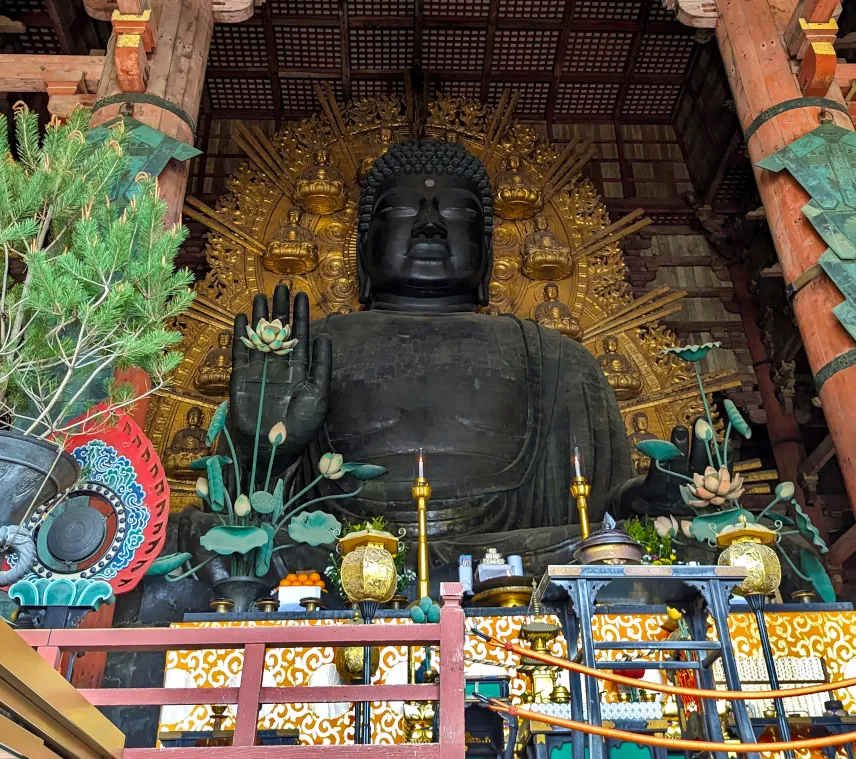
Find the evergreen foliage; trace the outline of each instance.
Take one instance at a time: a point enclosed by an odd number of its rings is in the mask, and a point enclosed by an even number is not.
[[[86,423],[87,429],[140,399],[129,385],[113,381],[115,370],[135,366],[145,369],[153,381],[150,393],[166,385],[168,374],[183,360],[177,349],[182,335],[166,326],[188,308],[193,298],[191,272],[175,270],[175,259],[187,232],[180,225],[164,231],[167,204],[159,197],[156,181],[142,174],[138,179],[138,192],[131,203],[122,209],[112,194],[128,162],[124,149],[127,139],[121,128],[112,129],[109,139],[97,146],[87,141],[90,113],[76,109],[64,125],[53,119],[40,140],[37,115],[19,104],[15,108],[16,157],[12,154],[5,115],[0,115],[0,241],[4,256],[0,301],[0,410],[19,430],[44,438],[76,433]],[[27,266],[23,283],[14,283],[8,269],[13,258]]]

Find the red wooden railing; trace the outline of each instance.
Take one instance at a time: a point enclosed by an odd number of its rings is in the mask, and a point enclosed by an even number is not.
[[[462,586],[456,583],[441,584],[442,611],[439,624],[399,625],[272,626],[204,628],[61,629],[18,631],[22,638],[58,669],[64,652],[102,652],[225,649],[244,649],[244,659],[240,686],[233,688],[111,688],[79,690],[94,706],[131,706],[216,704],[237,705],[232,747],[126,749],[125,759],[161,759],[181,756],[217,759],[274,759],[364,759],[381,756],[385,759],[461,759],[465,754],[464,713],[464,617],[461,605]],[[320,703],[404,701],[439,701],[439,743],[416,745],[255,746],[259,705],[275,703]],[[267,648],[369,645],[376,646],[439,644],[442,667],[439,684],[308,686],[266,688],[261,686]]]

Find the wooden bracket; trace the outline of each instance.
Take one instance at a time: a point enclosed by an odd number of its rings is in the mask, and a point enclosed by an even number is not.
[[[798,18],[798,25],[788,42],[788,51],[791,56],[800,60],[804,58],[811,43],[818,42],[834,43],[838,33],[838,26],[834,18],[821,23],[810,22],[803,18]]]
[[[145,92],[148,73],[148,63],[142,38],[140,34],[122,34],[116,39],[115,54],[115,63],[117,78],[122,91],[140,93]]]
[[[236,23],[247,20],[253,16],[256,7],[262,5],[265,0],[210,0],[213,7],[213,15],[215,23]],[[107,21],[111,20],[113,12],[118,10],[124,13],[138,14],[150,6],[148,0],[83,0],[84,6],[89,16],[96,19]]]
[[[113,12],[111,19],[114,32],[118,35],[140,35],[146,53],[151,53],[155,46],[156,30],[151,10],[148,9],[139,14],[124,14],[117,10]]]
[[[836,52],[830,42],[812,42],[808,46],[797,76],[800,89],[805,97],[825,97],[835,79],[837,62]]]

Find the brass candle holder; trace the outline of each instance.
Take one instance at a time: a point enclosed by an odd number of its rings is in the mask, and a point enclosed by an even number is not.
[[[418,596],[416,600],[429,596],[429,570],[428,547],[427,512],[427,501],[431,498],[432,490],[425,474],[425,455],[421,447],[416,454],[416,476],[411,492],[417,506],[417,564]]]
[[[579,517],[581,537],[584,540],[590,536],[590,526],[588,513],[587,500],[591,492],[591,486],[586,479],[582,471],[583,462],[582,449],[578,447],[574,447],[571,459],[574,470],[574,475],[570,491],[576,501]]]

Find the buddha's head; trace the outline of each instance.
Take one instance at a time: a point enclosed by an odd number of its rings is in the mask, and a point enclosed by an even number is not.
[[[615,354],[619,352],[619,345],[618,338],[612,335],[611,335],[604,338],[603,343],[603,347],[604,353],[611,354]]]
[[[550,226],[547,217],[543,215],[540,215],[535,218],[534,225],[536,230],[540,231],[549,230]]]
[[[639,412],[633,416],[632,422],[635,431],[644,433],[648,431],[649,427],[649,420],[647,416],[644,412]]]
[[[516,172],[520,171],[521,167],[521,161],[520,157],[516,154],[512,154],[507,158],[506,163],[506,168],[511,171]]]
[[[222,349],[227,349],[231,347],[232,333],[228,331],[221,331],[218,335],[217,339],[218,343],[218,347]]]
[[[361,190],[357,260],[360,285],[360,301],[364,303],[395,303],[414,310],[461,309],[487,305],[492,255],[493,206],[489,179],[482,163],[461,145],[427,140],[394,145],[375,162]]]
[[[189,428],[193,429],[201,427],[203,419],[202,410],[196,406],[192,406],[188,411],[186,415],[186,422]]]
[[[559,289],[557,284],[551,282],[545,285],[543,290],[545,301],[549,302],[558,300],[559,293]]]

